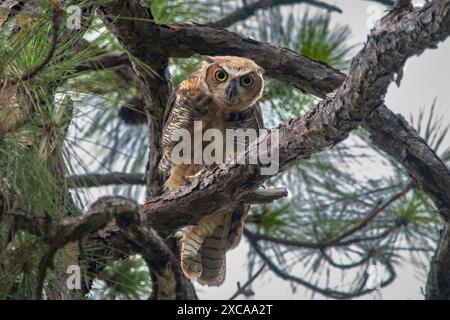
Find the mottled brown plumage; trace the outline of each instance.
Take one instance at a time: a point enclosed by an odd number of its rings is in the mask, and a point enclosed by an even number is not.
[[[192,156],[190,163],[173,164],[171,153],[178,141],[173,142],[171,138],[178,129],[186,129],[194,137],[194,121],[202,121],[202,133],[209,129],[217,129],[225,136],[225,129],[253,129],[257,130],[263,127],[262,115],[258,102],[264,90],[263,70],[251,60],[238,57],[223,56],[208,58],[207,62],[189,76],[172,94],[166,107],[162,140],[163,154],[159,167],[167,179],[166,185],[167,189],[173,189],[184,184],[199,175],[205,167],[205,162]],[[186,227],[179,231],[181,248],[180,252],[182,269],[188,277],[196,279],[202,284],[213,285],[220,285],[225,279],[225,253],[239,244],[242,234],[243,222],[249,207],[241,205],[234,208],[225,208],[199,221],[197,225]],[[194,142],[203,150],[210,142]],[[229,156],[224,153],[224,160]],[[193,140],[190,144],[195,147]]]

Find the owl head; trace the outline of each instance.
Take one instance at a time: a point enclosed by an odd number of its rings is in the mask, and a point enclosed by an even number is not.
[[[264,70],[253,61],[245,58],[233,56],[216,56],[207,58],[205,68],[205,82],[208,90],[216,104],[231,111],[241,111],[253,105],[261,96],[264,90],[264,81],[263,76]]]

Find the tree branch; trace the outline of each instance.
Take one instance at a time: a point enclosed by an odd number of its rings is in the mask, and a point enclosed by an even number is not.
[[[239,282],[237,283],[238,289],[229,299],[229,300],[233,300],[237,298],[238,296],[242,294],[246,296],[249,296],[248,289],[247,289],[259,276],[264,270],[266,266],[266,264],[263,264],[256,273],[252,276],[248,280],[245,284],[241,286]]]
[[[450,172],[448,168],[436,154],[419,135],[416,130],[409,126],[401,115],[395,115],[384,106],[379,106],[367,117],[362,126],[368,131],[373,142],[381,149],[386,152],[404,166],[420,188],[424,190],[431,198],[444,219],[450,220],[450,191]]]
[[[431,269],[429,273],[426,289],[426,300],[450,300],[450,224],[446,223],[444,228],[441,232],[441,237],[434,256],[431,263]]]
[[[246,238],[249,240],[250,244],[255,250],[258,255],[274,274],[283,279],[286,280],[292,281],[320,294],[337,299],[348,299],[358,297],[374,291],[374,289],[365,288],[367,280],[367,274],[365,277],[356,288],[350,291],[341,291],[329,288],[324,288],[311,283],[301,278],[281,270],[270,258],[263,249],[259,246],[258,242],[250,238]],[[395,271],[389,262],[386,260],[384,264],[388,271],[389,275],[386,279],[381,282],[380,287],[384,287],[393,282],[396,276]]]
[[[254,15],[257,10],[266,9],[282,5],[290,5],[294,4],[303,3],[318,7],[327,10],[331,12],[336,12],[343,13],[337,6],[331,5],[322,1],[310,0],[260,0],[249,4],[245,5],[222,18],[216,21],[206,24],[212,27],[222,28],[226,28],[230,26],[239,21],[246,19],[251,16]]]
[[[118,184],[137,185],[145,185],[145,173],[128,173],[112,172],[114,173],[102,174],[98,174],[92,173],[81,175],[67,177],[67,181],[70,188],[85,188],[103,186]]]
[[[328,247],[338,247],[347,246],[358,242],[378,240],[384,238],[393,232],[398,226],[396,226],[376,236],[363,238],[355,238],[343,241],[346,238],[365,228],[368,224],[376,218],[376,216],[399,199],[403,197],[414,187],[415,183],[409,183],[404,189],[394,195],[384,202],[380,200],[375,207],[367,216],[349,229],[330,239],[320,239],[316,242],[304,241],[298,241],[269,236],[264,234],[257,234],[247,229],[244,229],[244,233],[246,237],[256,241],[262,240],[298,248],[317,249],[323,250]]]
[[[117,223],[121,230],[124,237],[140,248],[143,257],[152,273],[153,287],[152,298],[158,300],[172,300],[176,299],[191,300],[196,299],[196,294],[189,279],[185,277],[180,267],[179,262],[173,253],[167,245],[153,229],[142,226],[138,212],[134,214],[129,214],[116,219]]]

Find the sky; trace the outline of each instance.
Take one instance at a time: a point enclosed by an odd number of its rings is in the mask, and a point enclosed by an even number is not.
[[[400,86],[393,84],[389,88],[386,98],[386,105],[396,113],[399,113],[409,120],[411,114],[416,120],[421,109],[430,108],[433,101],[437,101],[436,109],[438,116],[442,118],[444,124],[450,123],[450,64],[447,60],[450,56],[450,41],[440,44],[437,50],[427,50],[419,57],[413,57],[408,60],[404,69],[404,76]],[[376,20],[385,14],[385,7],[369,1],[355,0],[328,0],[324,2],[336,5],[343,10],[342,14],[332,13],[332,23],[349,26],[352,32],[348,43],[355,45],[352,55],[358,52],[361,48]],[[359,299],[423,299],[423,294],[427,270],[419,273],[415,267],[405,263],[396,268],[398,276],[394,283],[383,289],[378,293],[365,296]],[[220,288],[212,288],[197,286],[199,297],[203,299],[227,299],[237,290],[237,282],[244,283],[247,279],[247,269],[245,257],[248,251],[248,244],[243,241],[240,246],[227,254],[227,277],[225,282]],[[294,294],[289,283],[269,273],[263,273],[252,286],[255,295],[249,299],[324,299],[322,295],[317,294],[312,297],[311,291],[298,287]],[[297,10],[300,17],[306,6],[300,5],[286,7],[285,10]],[[371,167],[371,174],[376,175],[382,175],[384,170],[383,166]],[[450,147],[450,136],[447,136],[443,143],[443,149]],[[417,6],[421,1],[415,1]]]

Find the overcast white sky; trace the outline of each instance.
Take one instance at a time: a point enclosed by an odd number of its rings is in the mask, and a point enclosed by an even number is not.
[[[399,89],[394,83],[389,89],[386,99],[386,105],[397,113],[401,113],[408,120],[411,113],[416,119],[420,109],[429,107],[435,98],[437,98],[437,112],[443,119],[445,124],[450,123],[450,64],[448,60],[450,56],[450,40],[439,46],[438,50],[428,50],[420,56],[409,59],[404,70],[404,77]],[[376,18],[384,14],[385,7],[369,1],[357,0],[325,0],[331,4],[335,4],[343,10],[342,14],[332,14],[332,22],[342,25],[348,25],[352,31],[350,44],[356,44],[355,53],[361,48]],[[239,248],[228,253],[227,258],[228,273],[225,284],[218,288],[197,287],[201,299],[227,299],[236,291],[236,281],[245,282],[247,278],[247,268],[245,264],[248,245],[243,241]],[[427,269],[420,273],[411,266],[403,265],[397,269],[398,277],[394,284],[382,290],[382,299],[423,299],[423,289]],[[311,293],[299,287],[294,295],[288,282],[278,279],[274,275],[265,274],[253,286],[255,293],[254,299],[311,299]],[[302,5],[288,6],[287,10],[303,11],[305,7]],[[375,174],[384,174],[382,166],[373,169]],[[450,137],[446,137],[443,147],[450,146]],[[374,295],[363,297],[363,299],[375,299]],[[315,299],[324,298],[316,294]]]

